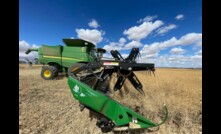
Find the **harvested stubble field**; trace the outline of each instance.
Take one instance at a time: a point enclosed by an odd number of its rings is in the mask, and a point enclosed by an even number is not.
[[[123,104],[135,110],[152,121],[156,122],[160,122],[163,116],[162,108],[164,103],[167,105],[169,113],[169,118],[166,123],[160,126],[159,129],[154,129],[142,131],[132,131],[132,133],[172,134],[170,133],[181,134],[185,133],[192,134],[199,134],[202,130],[202,70],[198,69],[168,69],[156,68],[156,77],[152,76],[148,76],[145,72],[136,72],[137,76],[143,85],[143,89],[146,94],[145,96],[140,95],[127,80],[121,91],[116,92],[112,92],[111,97]],[[100,129],[96,127],[96,118],[89,118],[89,111],[86,109],[80,113],[79,107],[79,103],[73,98],[67,83],[67,77],[62,77],[57,80],[45,81],[40,76],[41,66],[37,66],[33,65],[31,69],[28,65],[19,65],[19,133],[22,134],[101,134]],[[113,87],[113,82],[117,80],[114,76],[111,79],[110,87]],[[125,132],[116,132],[119,133],[127,133]]]

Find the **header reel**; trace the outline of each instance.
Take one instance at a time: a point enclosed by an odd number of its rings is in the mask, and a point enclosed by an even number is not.
[[[109,79],[113,73],[117,73],[117,80],[114,86],[114,91],[122,90],[121,89],[126,79],[128,79],[135,89],[144,96],[143,86],[133,71],[139,71],[146,70],[150,73],[155,71],[154,64],[150,63],[136,63],[136,58],[140,56],[139,49],[137,48],[133,48],[127,58],[124,59],[121,55],[117,50],[111,50],[111,54],[115,60],[101,60],[91,63],[83,64],[77,69],[72,71],[68,79],[68,83],[74,98],[80,102],[80,107],[81,111],[86,108],[100,115],[96,125],[101,128],[102,132],[108,132],[113,130],[122,129],[126,130],[133,129],[141,129],[159,126],[165,122],[168,116],[168,112],[166,106],[164,108],[165,116],[161,123],[157,124],[150,121],[144,117],[110,98],[108,95],[110,91],[108,86],[109,84]],[[99,68],[99,71],[93,71]],[[81,73],[84,72],[84,74]]]

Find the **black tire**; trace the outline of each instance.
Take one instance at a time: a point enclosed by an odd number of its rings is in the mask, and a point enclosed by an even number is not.
[[[44,66],[42,67],[41,76],[44,80],[51,80],[55,79],[58,75],[58,71],[57,67],[51,65],[49,66]]]
[[[69,67],[67,73],[68,76],[71,76],[72,72],[76,70],[80,67],[86,64],[84,63],[75,63]]]

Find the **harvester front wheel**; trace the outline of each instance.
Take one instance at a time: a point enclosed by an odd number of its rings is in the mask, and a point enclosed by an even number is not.
[[[58,75],[58,69],[54,66],[43,66],[42,69],[41,73],[41,77],[46,80],[51,80],[57,77]]]

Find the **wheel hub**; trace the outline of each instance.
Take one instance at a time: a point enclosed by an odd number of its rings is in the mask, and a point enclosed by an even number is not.
[[[48,78],[51,76],[51,71],[49,70],[45,70],[44,72],[44,76]]]

